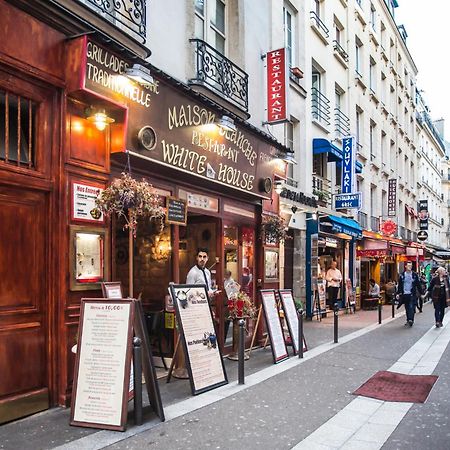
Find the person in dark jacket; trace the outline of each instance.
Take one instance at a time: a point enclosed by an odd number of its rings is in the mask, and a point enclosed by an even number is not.
[[[449,283],[448,276],[444,267],[439,267],[436,271],[436,276],[432,278],[428,291],[430,298],[432,299],[435,311],[435,325],[437,329],[443,326],[443,320],[447,303],[450,299],[450,287]]]
[[[399,276],[397,288],[397,298],[399,301],[399,306],[404,303],[407,319],[405,326],[412,326],[414,323],[415,310],[417,303],[417,293],[422,294],[422,286],[418,274],[412,270],[412,262],[408,261],[405,266],[405,271]]]

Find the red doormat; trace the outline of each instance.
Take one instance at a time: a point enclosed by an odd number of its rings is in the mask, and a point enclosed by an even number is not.
[[[364,396],[386,401],[399,402],[424,403],[438,377],[433,375],[408,375],[386,371],[379,371],[353,393],[355,395]]]

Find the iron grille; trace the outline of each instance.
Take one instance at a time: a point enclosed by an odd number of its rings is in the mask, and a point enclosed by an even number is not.
[[[341,135],[342,136],[348,136],[350,133],[350,120],[346,114],[341,111],[339,107],[334,109],[335,115],[335,132]]]
[[[330,125],[330,108],[329,104],[330,102],[328,98],[324,95],[316,88],[311,88],[312,100],[312,115],[314,119],[324,122],[328,125]]]
[[[196,76],[190,80],[190,84],[197,84],[206,86],[219,95],[247,112],[248,110],[248,74],[206,42],[199,39],[192,39],[190,40],[196,47]]]

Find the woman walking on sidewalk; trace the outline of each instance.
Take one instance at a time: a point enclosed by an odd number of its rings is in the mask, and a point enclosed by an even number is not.
[[[436,271],[436,276],[431,280],[430,285],[428,291],[433,303],[435,310],[435,314],[436,328],[442,327],[443,317],[444,317],[445,309],[447,306],[447,302],[450,301],[450,287],[448,277],[445,268],[439,267]]]

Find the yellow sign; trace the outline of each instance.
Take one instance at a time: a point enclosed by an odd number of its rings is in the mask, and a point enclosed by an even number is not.
[[[169,312],[165,312],[165,328],[170,329],[174,329],[175,325],[175,317],[174,313]]]

